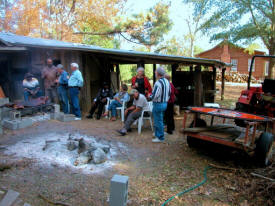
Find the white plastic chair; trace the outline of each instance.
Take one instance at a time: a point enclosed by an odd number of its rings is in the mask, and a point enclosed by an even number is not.
[[[124,116],[125,112],[124,114],[125,110],[126,106],[125,106],[128,101],[123,101],[122,106],[120,107],[115,108],[118,110],[120,110],[121,117],[121,121],[124,122],[125,118],[125,114]]]
[[[105,111],[104,112],[108,111],[108,107],[110,104],[111,100],[108,96],[107,98],[107,104],[105,106]],[[104,117],[107,118],[108,118],[108,114],[107,116]]]
[[[138,134],[141,134],[141,129],[143,125],[143,121],[145,120],[149,120],[150,121],[150,125],[153,132],[152,118],[151,118],[153,106],[153,104],[150,100],[150,102],[148,102],[147,107],[145,107],[142,111],[142,113],[138,120]],[[150,115],[147,117],[145,117],[144,114],[146,112]]]
[[[120,107],[115,108],[120,111],[121,119],[122,123],[123,121],[124,123],[125,117],[124,113],[125,114],[126,105],[129,100],[128,101],[124,101],[122,102],[122,106]],[[115,100],[112,99],[111,101],[110,98],[107,102],[106,109],[106,111],[108,111],[108,107],[111,103],[111,102]]]

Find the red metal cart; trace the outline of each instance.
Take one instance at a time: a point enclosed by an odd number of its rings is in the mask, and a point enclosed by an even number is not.
[[[272,156],[272,146],[274,138],[275,130],[275,119],[263,116],[257,115],[226,109],[215,108],[201,107],[188,107],[184,114],[183,127],[182,131],[187,137],[187,142],[190,147],[196,146],[200,141],[207,141],[243,150],[247,152],[254,152],[262,165],[268,165]],[[226,124],[226,119],[237,119],[245,121],[246,124],[246,128],[242,128],[237,126],[233,124]],[[210,125],[207,125],[205,121],[199,118],[200,115],[207,115],[211,116],[211,120]],[[187,118],[191,115],[193,115],[193,121],[188,128],[186,126]],[[222,118],[222,124],[217,124],[213,125],[214,119],[215,117]],[[264,132],[257,130],[260,125],[264,126],[265,130]],[[268,128],[270,124],[270,121],[272,124],[272,128]],[[269,129],[273,133],[267,132]]]

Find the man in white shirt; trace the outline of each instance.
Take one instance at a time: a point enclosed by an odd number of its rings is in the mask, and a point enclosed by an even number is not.
[[[31,73],[27,73],[23,81],[24,95],[24,99],[25,101],[29,101],[31,96],[31,98],[36,98],[42,95],[41,94],[41,93],[38,80],[35,78],[34,77]]]
[[[69,92],[71,100],[72,106],[72,113],[76,116],[75,120],[81,120],[81,114],[79,102],[79,92],[81,87],[83,87],[83,78],[81,72],[79,71],[79,67],[77,63],[71,63],[71,67],[72,73],[68,81]]]
[[[127,109],[125,111],[125,117],[127,117],[123,127],[121,130],[117,130],[117,132],[121,134],[123,137],[128,132],[131,130],[131,126],[134,122],[136,120],[141,116],[143,108],[145,108],[146,107],[148,103],[146,97],[142,94],[137,91],[139,90],[134,89],[132,90],[131,90],[130,94],[134,96],[134,98],[133,105]]]

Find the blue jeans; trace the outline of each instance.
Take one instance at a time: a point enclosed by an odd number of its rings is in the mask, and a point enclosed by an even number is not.
[[[164,140],[164,126],[163,121],[164,113],[167,107],[167,103],[161,103],[153,102],[153,108],[152,112],[154,120],[154,127],[155,135],[158,139],[163,140]]]
[[[113,100],[109,106],[108,105],[108,110],[111,111],[111,116],[114,117],[116,116],[116,109],[117,107],[121,107],[123,105],[116,100],[114,100],[114,102]]]
[[[57,89],[58,94],[60,102],[62,106],[63,112],[66,114],[70,113],[69,112],[69,107],[68,92],[67,88],[64,86],[59,86]]]
[[[29,101],[29,97],[36,98],[42,96],[42,92],[40,90],[34,95],[30,95],[32,94],[28,91],[24,91],[24,101]]]
[[[70,88],[69,87],[69,91],[72,105],[72,113],[77,117],[81,117],[80,107],[79,102],[79,96],[78,98],[79,93],[79,89],[74,87]]]

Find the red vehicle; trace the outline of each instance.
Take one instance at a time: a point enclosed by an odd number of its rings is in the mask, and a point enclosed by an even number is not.
[[[249,72],[248,85],[247,89],[242,91],[237,103],[236,104],[236,109],[234,110],[251,113],[263,115],[271,117],[275,117],[275,80],[273,79],[265,79],[261,86],[259,87],[252,87],[251,88],[250,83],[252,72],[252,70],[255,58],[275,58],[275,56],[254,55],[252,59]],[[236,121],[236,124],[243,127],[243,123],[240,121]]]
[[[210,142],[227,146],[245,151],[250,154],[253,152],[261,165],[267,166],[269,164],[272,157],[272,146],[274,138],[275,128],[275,119],[273,118],[226,109],[202,107],[188,107],[184,115],[183,126],[182,133],[186,135],[189,147],[195,147],[202,144],[204,142]],[[246,125],[245,129],[237,126],[226,121],[227,119],[231,119],[243,121]],[[223,119],[222,124],[214,124],[214,118],[218,117]],[[210,116],[210,123],[200,118],[203,115]],[[188,126],[186,125],[188,118],[193,118],[193,122]],[[265,126],[266,130],[264,133],[258,129],[261,125]],[[271,126],[272,133],[267,132],[267,128]]]

